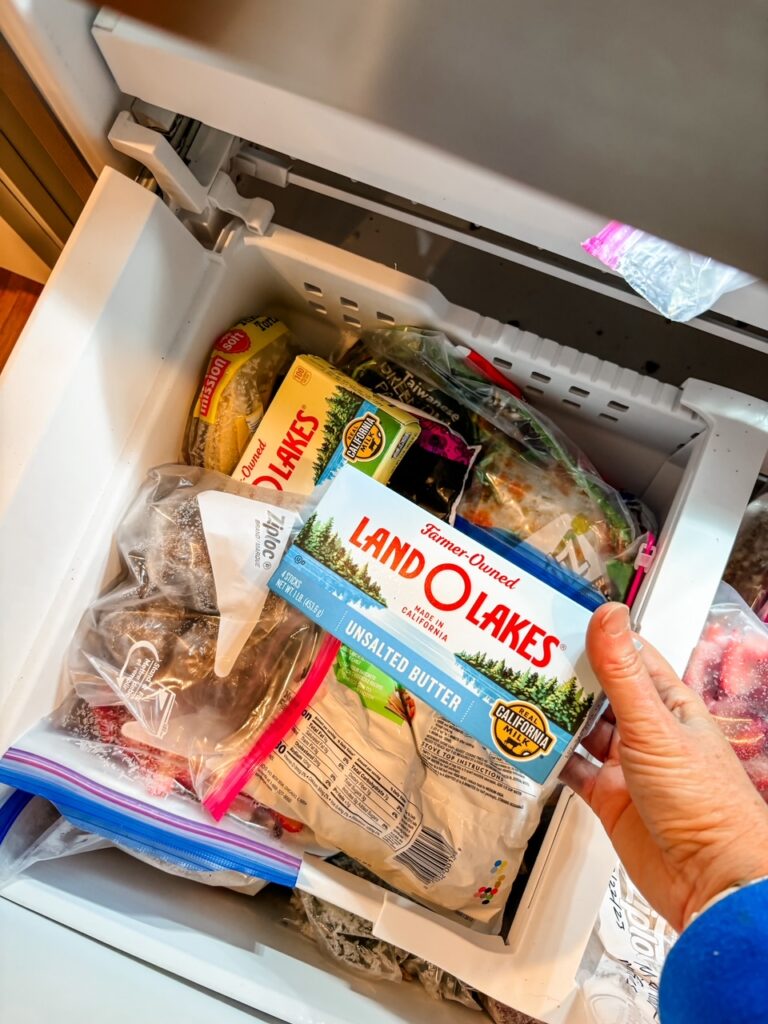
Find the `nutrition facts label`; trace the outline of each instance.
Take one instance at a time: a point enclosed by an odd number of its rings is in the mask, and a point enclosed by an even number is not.
[[[396,852],[409,844],[421,824],[421,812],[407,797],[405,793],[377,769],[356,749],[336,732],[326,719],[315,711],[306,710],[292,740],[278,746],[278,754],[284,764],[336,813],[362,827],[385,842]]]

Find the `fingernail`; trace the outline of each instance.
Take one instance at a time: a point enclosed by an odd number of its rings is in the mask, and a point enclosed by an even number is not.
[[[629,628],[629,612],[626,606],[617,603],[613,605],[603,618],[602,623],[603,632],[612,637],[617,637],[626,632]]]
[[[634,646],[637,651],[643,651],[644,646],[641,640],[637,637],[633,637],[632,641]]]

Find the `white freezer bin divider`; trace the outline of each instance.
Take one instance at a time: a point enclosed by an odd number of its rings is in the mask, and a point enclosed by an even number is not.
[[[648,576],[632,613],[638,630],[658,647],[676,671],[682,675],[698,638],[727,563],[734,538],[768,449],[768,404],[698,380],[688,380],[683,387],[682,402],[697,413],[708,426],[692,443],[692,450],[666,520]]]
[[[536,382],[538,400],[612,477],[621,469],[620,483],[641,493],[666,467],[665,492],[676,497],[656,509],[667,521],[661,534],[661,553],[643,590],[642,623],[657,640],[653,594],[680,595],[672,568],[684,561],[685,531],[701,516],[711,537],[718,521],[727,524],[719,546],[727,551],[746,501],[748,482],[718,489],[699,480],[703,465],[711,482],[721,468],[753,474],[765,447],[764,406],[728,392],[688,383],[685,394],[710,422],[694,458],[673,454],[704,428],[703,420],[682,405],[680,390],[452,305],[430,285],[275,224],[261,237],[235,225],[223,233],[214,252],[208,252],[157,197],[112,171],[105,171],[0,381],[4,437],[10,440],[2,484],[4,707],[0,720],[2,749],[58,702],[57,681],[65,651],[81,613],[117,567],[107,556],[114,530],[148,467],[176,459],[183,427],[212,339],[243,315],[268,308],[282,315],[309,350],[330,353],[342,332],[350,342],[359,332],[343,320],[352,302],[363,328],[394,322],[434,326],[493,360],[522,384]],[[520,994],[520,1009],[556,1021],[570,998],[575,971],[605,888],[612,857],[598,825],[577,801],[564,798],[534,870],[500,970],[493,977],[485,941],[466,931],[460,941],[441,917],[386,895],[375,917],[377,929],[472,982],[474,971],[493,995]],[[693,642],[702,623],[711,592],[685,609],[684,634]],[[716,443],[720,421],[743,422],[742,443],[722,452]],[[722,562],[699,563],[698,585],[713,593]],[[195,980],[216,990],[220,977],[201,964]],[[580,387],[580,409],[571,403],[573,385]],[[334,875],[335,897],[341,903],[343,887]],[[350,879],[345,902],[358,890]],[[529,987],[508,977],[529,978]]]

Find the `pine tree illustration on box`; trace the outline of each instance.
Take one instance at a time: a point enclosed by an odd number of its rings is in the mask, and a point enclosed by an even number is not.
[[[546,677],[531,669],[520,672],[507,665],[502,659],[495,660],[481,653],[472,654],[461,652],[456,657],[520,700],[526,700],[537,705],[558,725],[569,733],[574,734],[585,717],[594,700],[594,695],[585,693],[574,676],[560,684],[556,678]]]
[[[340,537],[334,529],[334,521],[332,517],[324,521],[318,520],[315,512],[309,518],[297,537],[295,544],[308,554],[386,608],[386,602],[377,583],[370,577],[368,566],[358,566],[349,555]]]
[[[337,388],[326,400],[328,414],[322,426],[323,434],[322,442],[313,464],[314,476],[316,483],[342,440],[344,430],[361,405],[361,397],[343,388]]]

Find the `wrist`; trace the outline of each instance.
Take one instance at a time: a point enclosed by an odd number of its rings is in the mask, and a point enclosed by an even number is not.
[[[682,925],[683,929],[712,905],[729,893],[743,887],[768,878],[768,829],[765,835],[758,835],[747,840],[743,835],[736,837],[726,846],[711,850],[708,859],[709,863],[692,865],[691,894],[684,910]],[[747,841],[750,847],[745,848]]]
[[[705,903],[699,910],[692,912],[688,918],[683,922],[683,931],[699,917],[705,913],[713,906],[734,893],[746,887],[768,881],[768,873],[760,878],[756,878],[739,882],[723,890]]]

